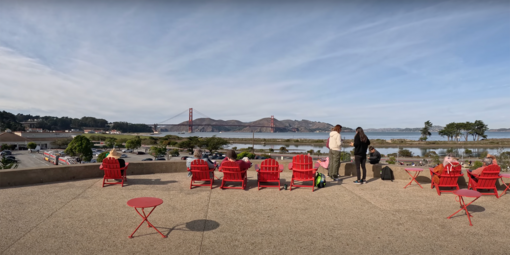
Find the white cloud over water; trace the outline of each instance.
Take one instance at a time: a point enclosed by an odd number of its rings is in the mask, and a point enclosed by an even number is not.
[[[212,118],[249,121],[274,115],[278,119],[309,119],[352,127],[419,127],[428,119],[440,126],[453,121],[484,120],[491,128],[510,127],[508,107],[510,88],[510,5],[508,1],[467,2],[463,1],[327,1],[323,2],[297,1],[264,2],[258,1],[166,1],[91,1],[0,1],[0,109],[16,113],[77,117],[92,116],[115,120],[149,123],[160,122],[192,107]],[[184,114],[170,123],[185,121],[188,117]]]

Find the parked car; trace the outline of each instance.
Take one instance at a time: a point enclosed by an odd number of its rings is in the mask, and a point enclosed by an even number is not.
[[[5,151],[0,152],[0,156],[12,155],[12,152],[8,150],[3,150]]]
[[[127,158],[128,156],[126,154],[122,154],[120,158]]]
[[[121,151],[124,153],[131,153],[134,151],[131,149],[125,149]]]
[[[154,160],[167,160],[163,157],[159,157]]]
[[[144,159],[140,160],[142,161],[153,161],[153,159],[151,158],[146,158]]]
[[[3,156],[4,158],[10,160],[8,159],[12,160],[16,160],[15,156],[9,155],[7,156]]]
[[[145,155],[145,152],[141,151],[137,151],[136,154],[137,155]]]
[[[187,158],[191,157],[189,156],[183,156],[182,155],[181,160],[187,160]]]

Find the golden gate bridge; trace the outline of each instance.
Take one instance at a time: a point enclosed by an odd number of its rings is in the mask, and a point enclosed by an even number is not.
[[[193,108],[189,108],[189,109],[182,112],[170,118],[165,120],[158,123],[153,124],[153,132],[157,132],[158,125],[159,126],[188,126],[188,131],[189,133],[193,133]],[[271,119],[270,126],[259,125],[243,124],[197,124],[197,126],[202,126],[225,127],[230,126],[235,127],[265,127],[270,128],[270,133],[274,133],[275,128],[274,121],[274,117],[272,114]],[[186,112],[187,111],[188,111],[188,123],[174,124],[162,124],[177,117]],[[199,111],[195,110],[196,112],[205,117],[208,118],[205,114],[199,112]]]

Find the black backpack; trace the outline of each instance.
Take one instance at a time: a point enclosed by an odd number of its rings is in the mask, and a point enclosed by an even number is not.
[[[384,166],[386,167],[382,168],[381,173],[381,179],[384,180],[389,180],[393,181],[394,179],[393,171],[388,166]]]

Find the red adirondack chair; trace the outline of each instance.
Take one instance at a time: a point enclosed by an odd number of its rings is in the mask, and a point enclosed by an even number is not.
[[[315,182],[315,178],[316,172],[320,164],[315,163],[315,167],[313,161],[311,157],[306,155],[298,155],[293,157],[293,161],[288,166],[289,170],[293,171],[291,180],[290,185],[290,190],[292,190],[292,187],[312,187],[312,193],[314,190]],[[299,181],[303,182],[310,181],[313,183],[310,185],[303,185],[305,184],[298,185],[294,184],[294,181]]]
[[[126,162],[124,167],[122,169],[117,159],[109,157],[103,159],[100,169],[104,171],[104,174],[102,188],[106,184],[119,184],[123,187],[124,182],[128,180],[126,176],[129,163]],[[107,182],[107,180],[111,180],[109,179],[121,179],[121,182]],[[123,173],[120,171],[123,170]]]
[[[242,172],[239,166],[236,162],[224,161],[221,165],[219,171],[224,173],[220,188],[223,189],[244,189],[246,188],[247,180],[247,170],[243,170]],[[227,182],[241,182],[241,187],[233,187],[225,186],[226,181]]]
[[[468,172],[469,181],[468,185],[468,189],[478,190],[482,195],[495,195],[498,199],[499,197],[496,187],[496,182],[499,178],[500,171],[500,167],[497,165],[488,165],[482,172],[479,177],[474,176],[472,173]],[[483,193],[479,190],[493,190],[493,192]],[[475,180],[478,179],[478,181]]]
[[[258,182],[258,190],[260,190],[260,187],[276,187],[280,190],[281,185],[280,182],[280,173],[283,171],[284,167],[283,165],[279,165],[277,161],[273,159],[270,158],[262,161],[260,169],[258,165],[254,165],[257,172]],[[278,186],[272,185],[263,185],[260,183],[270,183],[273,182],[278,182]]]
[[[429,168],[431,176],[431,189],[435,187],[439,196],[443,192],[452,192],[459,189],[458,182],[458,178],[462,176],[461,170],[462,166],[458,163],[455,163],[455,165],[451,164],[448,164],[440,175],[436,175],[439,177],[439,183],[437,184],[433,181],[433,177],[437,174],[433,172],[433,168]],[[450,188],[447,190],[442,190],[439,188]]]
[[[215,169],[209,169],[208,163],[201,159],[196,159],[191,162],[190,168],[188,168],[188,171],[191,171],[192,175],[190,183],[190,188],[191,190],[193,186],[209,186],[212,190],[212,186],[214,179],[210,177],[212,172],[213,174],[214,170]],[[198,184],[195,183],[198,182],[202,182]]]

